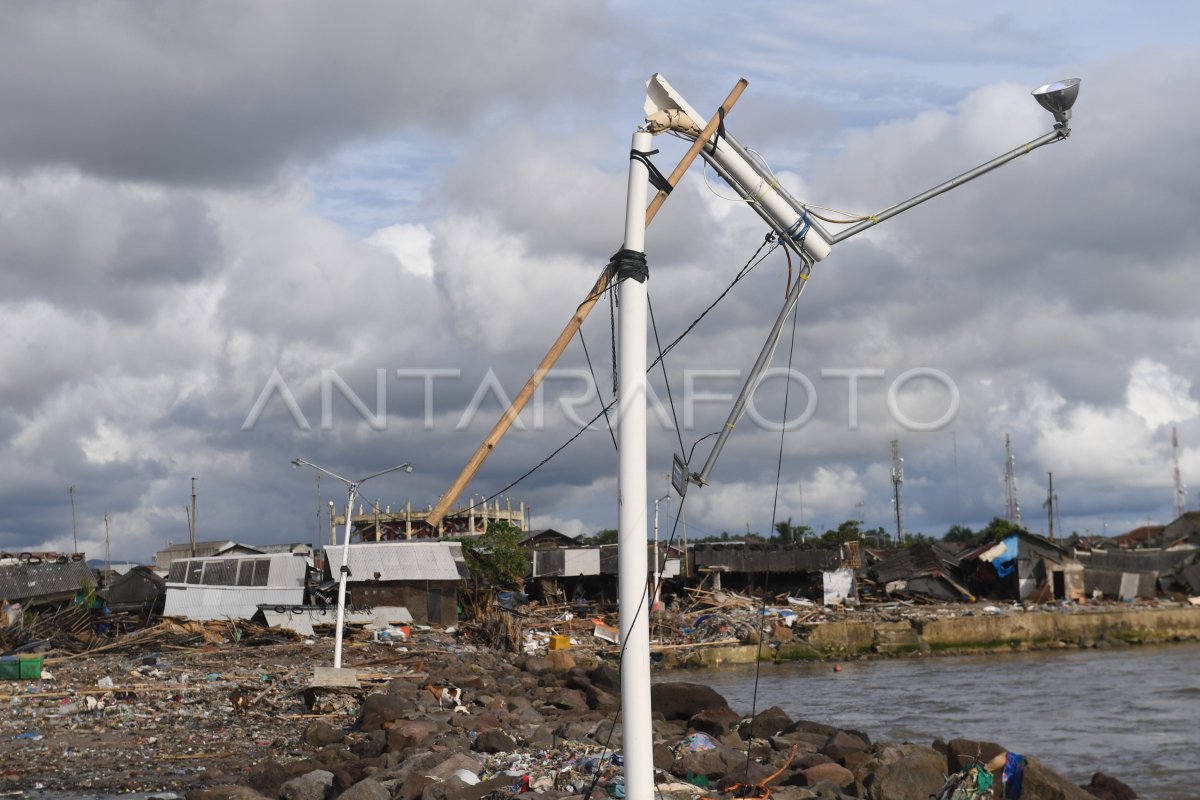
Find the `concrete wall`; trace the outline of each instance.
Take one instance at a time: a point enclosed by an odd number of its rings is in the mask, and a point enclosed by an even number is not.
[[[924,621],[874,622],[850,620],[824,623],[812,629],[806,640],[762,648],[763,659],[796,660],[874,654],[990,652],[1086,645],[1102,641],[1149,643],[1200,639],[1200,608],[1183,608],[1098,611],[1039,611],[1000,615],[981,615]],[[697,649],[692,659],[679,658],[705,667],[723,663],[753,663],[758,653],[757,645]]]

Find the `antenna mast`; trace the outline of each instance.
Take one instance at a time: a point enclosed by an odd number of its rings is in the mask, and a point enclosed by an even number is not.
[[[192,558],[196,557],[196,521],[197,523],[196,512],[197,508],[196,503],[196,477],[191,477],[191,511],[189,521],[190,545],[190,554]]]
[[[903,544],[904,540],[903,510],[902,499],[902,484],[904,479],[903,470],[903,459],[900,455],[899,440],[892,440],[891,445],[893,461],[893,465],[891,474],[894,492],[894,502],[897,537],[898,544]]]
[[[1018,526],[1021,525],[1020,507],[1018,502],[1015,475],[1015,461],[1011,446],[1010,434],[1006,433],[1005,438],[1006,468],[1005,472],[1006,504],[1005,512],[1007,521],[1011,522]]]
[[[1053,541],[1055,537],[1054,532],[1054,520],[1055,508],[1057,497],[1053,489],[1052,472],[1048,472],[1048,483],[1047,498],[1043,506],[1047,510],[1048,518],[1048,538]]]
[[[1175,518],[1178,519],[1184,516],[1186,509],[1186,489],[1182,481],[1179,463],[1179,445],[1177,433],[1177,428],[1173,426],[1172,431],[1172,442],[1174,454],[1174,498]]]

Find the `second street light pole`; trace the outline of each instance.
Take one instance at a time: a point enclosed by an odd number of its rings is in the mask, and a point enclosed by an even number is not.
[[[334,669],[340,669],[342,664],[343,634],[347,580],[350,575],[349,558],[349,548],[352,525],[352,512],[355,499],[362,484],[373,478],[399,470],[412,473],[412,464],[405,463],[372,474],[357,480],[348,479],[303,459],[297,458],[291,462],[294,467],[307,466],[332,477],[344,483],[349,491],[345,514],[345,531],[339,575],[339,582],[335,637]]]

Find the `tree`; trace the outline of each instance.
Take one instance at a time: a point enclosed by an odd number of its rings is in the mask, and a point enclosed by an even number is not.
[[[812,535],[812,530],[810,526],[802,524],[794,525],[792,523],[791,516],[785,521],[775,523],[775,530],[783,542],[787,544],[800,544],[808,537]]]
[[[859,520],[849,519],[840,524],[836,530],[828,530],[821,536],[821,542],[826,545],[837,546],[846,542],[858,540],[863,538]]]
[[[459,538],[474,588],[521,588],[529,563],[521,542],[522,532],[518,526],[506,521],[490,521],[485,533],[476,537]]]
[[[943,538],[945,542],[963,543],[971,541],[975,535],[973,531],[968,527],[956,524],[949,528]]]
[[[602,545],[615,544],[618,542],[618,531],[615,529],[603,529],[588,537],[581,538],[580,542],[586,544],[594,546]]]
[[[981,530],[980,534],[982,539],[986,542],[996,542],[1007,537],[1020,530],[1019,526],[1009,521],[997,516]]]

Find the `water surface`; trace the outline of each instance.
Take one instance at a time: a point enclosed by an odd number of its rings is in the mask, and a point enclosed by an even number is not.
[[[751,665],[672,673],[657,679],[706,683],[722,694],[739,714],[777,705],[792,717],[863,730],[875,739],[928,744],[935,738],[970,738],[997,742],[1012,751],[1034,756],[1079,783],[1087,783],[1095,771],[1103,771],[1129,784],[1145,800],[1192,800],[1200,796],[1200,643],[978,656],[911,658],[846,662],[837,673],[831,663],[762,664],[755,697],[755,667]]]

